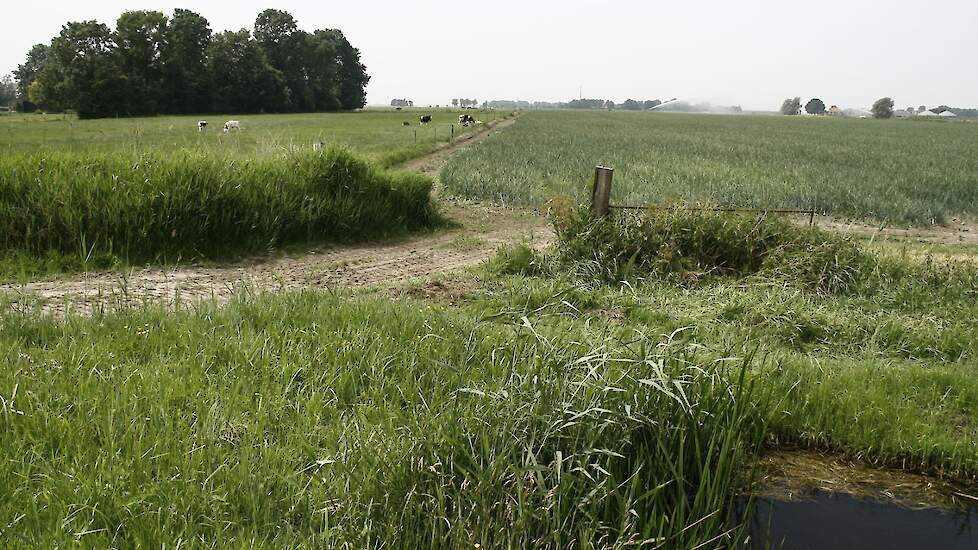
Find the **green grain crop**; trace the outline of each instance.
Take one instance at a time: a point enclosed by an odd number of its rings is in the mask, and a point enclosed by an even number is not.
[[[491,200],[496,203],[538,206],[557,195],[586,196],[595,164],[615,167],[614,204],[673,203],[679,201],[729,206],[814,209],[830,214],[867,217],[911,224],[939,222],[957,215],[978,216],[978,125],[965,123],[919,123],[803,117],[682,115],[678,114],[539,111],[525,114],[514,127],[477,147],[461,152],[443,169],[442,178],[448,191],[458,196]]]

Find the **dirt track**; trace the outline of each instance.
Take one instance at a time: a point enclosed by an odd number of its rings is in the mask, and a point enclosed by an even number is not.
[[[24,284],[0,284],[0,296],[12,302],[15,308],[41,307],[45,312],[62,314],[69,310],[80,313],[148,302],[175,307],[207,300],[226,301],[235,291],[245,288],[274,291],[307,288],[349,288],[393,283],[452,271],[479,264],[489,258],[500,245],[533,236],[539,243],[549,240],[550,232],[541,216],[526,211],[445,203],[442,209],[460,227],[411,237],[403,241],[315,250],[296,256],[280,255],[259,257],[230,265],[142,269],[124,273],[91,273],[54,280],[35,281]],[[451,154],[463,147],[480,142],[516,120],[508,119],[477,133],[464,137],[426,157],[405,163],[401,168],[435,176]]]

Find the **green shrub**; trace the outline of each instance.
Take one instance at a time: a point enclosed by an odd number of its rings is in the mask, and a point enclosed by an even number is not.
[[[53,153],[0,157],[0,251],[24,251],[37,257],[54,252],[89,257],[94,253],[108,253],[136,260],[150,260],[162,257],[210,257],[263,250],[281,244],[314,241],[343,241],[385,236],[435,224],[437,216],[430,198],[431,180],[415,174],[387,172],[343,150],[333,149],[245,161],[191,153],[130,155]]]
[[[624,213],[596,220],[582,207],[555,209],[553,216],[558,242],[556,254],[560,263],[577,265],[578,270],[612,281],[628,280],[637,276],[677,276],[683,279],[696,279],[710,275],[748,276],[759,275],[775,278],[822,292],[844,292],[853,289],[863,273],[872,267],[874,259],[849,240],[812,228],[801,227],[782,219],[748,214],[676,209],[656,210],[640,214]]]

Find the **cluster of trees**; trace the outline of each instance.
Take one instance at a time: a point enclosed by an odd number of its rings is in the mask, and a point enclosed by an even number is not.
[[[61,33],[48,44],[36,44],[15,72],[19,95],[28,111],[33,104],[47,110],[75,110],[82,117],[229,112],[241,113],[327,111],[362,108],[366,102],[365,87],[369,79],[359,53],[338,29],[302,31],[288,12],[268,8],[257,17],[253,33],[245,29],[213,34],[206,19],[190,10],[176,9],[171,18],[158,11],[129,11],[120,16],[114,30],[96,21],[70,22],[63,26]]]
[[[393,107],[413,107],[415,103],[411,100],[397,98],[392,100],[390,105]]]
[[[467,99],[457,98],[459,99],[452,98],[452,106],[455,107],[463,107],[461,108],[473,107],[473,108],[478,106],[478,100],[474,99]]]
[[[638,101],[631,99],[627,99],[617,107],[623,110],[637,111],[648,110],[658,106],[662,104],[662,101],[657,99],[653,100]]]

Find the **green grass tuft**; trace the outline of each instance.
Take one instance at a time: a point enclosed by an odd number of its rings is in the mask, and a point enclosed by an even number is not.
[[[219,257],[258,252],[285,244],[326,241],[348,241],[385,237],[437,224],[439,220],[430,196],[432,181],[420,175],[385,171],[343,149],[330,149],[320,152],[303,152],[245,161],[211,155],[187,153],[137,155],[69,153],[10,155],[0,158],[0,250],[43,258],[53,253],[78,258],[81,264],[90,264],[93,257],[115,257],[136,262]]]

